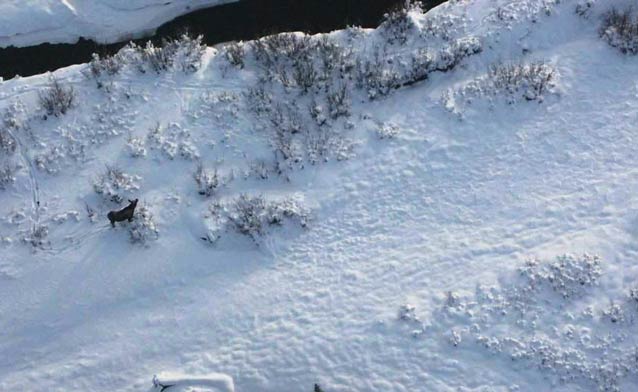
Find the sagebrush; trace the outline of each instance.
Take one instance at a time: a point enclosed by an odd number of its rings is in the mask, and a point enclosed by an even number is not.
[[[47,115],[52,115],[58,117],[67,113],[74,105],[76,96],[73,86],[63,86],[56,77],[51,77],[50,82],[48,87],[39,93],[39,99],[40,107],[45,111]]]

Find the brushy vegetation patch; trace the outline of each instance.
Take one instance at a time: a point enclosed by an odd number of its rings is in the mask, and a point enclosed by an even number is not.
[[[205,167],[203,163],[200,162],[197,166],[195,172],[193,173],[193,177],[197,186],[197,191],[199,195],[206,197],[211,197],[217,195],[218,191],[232,181],[231,175],[225,175],[220,174],[217,168],[210,169]]]
[[[177,38],[163,39],[158,46],[149,40],[145,45],[141,46],[131,42],[114,55],[102,57],[95,53],[83,74],[87,77],[95,80],[98,88],[103,87],[108,79],[122,72],[125,67],[132,66],[141,73],[154,72],[158,74],[169,71],[177,71],[185,73],[194,73],[201,67],[201,59],[206,50],[202,36],[193,37],[187,34],[183,34]]]
[[[489,87],[492,87],[492,91],[497,94],[501,93],[513,97],[519,94],[526,100],[530,101],[535,100],[542,100],[543,94],[551,87],[556,75],[555,69],[547,63],[542,61],[538,61],[530,64],[511,64],[495,65],[491,66],[488,73]]]
[[[139,182],[141,181],[141,177],[136,175],[126,174],[123,170],[116,166],[111,166],[107,165],[105,171],[94,180],[92,185],[95,192],[105,200],[113,203],[120,204],[128,198],[133,196],[130,192],[140,190]]]
[[[288,198],[273,200],[268,200],[262,195],[255,195],[241,194],[241,195],[225,203],[216,202],[211,205],[211,216],[214,220],[213,227],[204,239],[213,244],[220,238],[223,232],[230,231],[249,237],[255,244],[260,245],[262,241],[272,230],[284,226],[291,225],[306,229],[310,220],[310,213],[298,199]]]
[[[233,42],[228,44],[223,47],[223,55],[227,62],[234,67],[242,70],[245,66],[245,59],[244,61],[246,55],[245,50],[245,44],[241,41],[237,42]]]
[[[258,119],[257,128],[265,134],[273,149],[276,172],[288,179],[290,171],[303,169],[309,164],[348,159],[354,151],[350,133],[354,126],[350,118],[354,115],[352,102],[356,100],[381,100],[398,90],[427,80],[433,72],[450,72],[466,58],[482,51],[482,45],[479,39],[473,36],[437,41],[437,46],[425,39],[418,22],[422,9],[420,3],[409,2],[387,14],[381,26],[374,33],[351,27],[341,34],[311,36],[301,33],[284,33],[267,36],[242,46],[225,48],[223,53],[232,64],[241,64],[234,58],[250,59],[254,61],[240,63],[256,65],[259,76],[258,84],[245,94],[246,105]],[[397,50],[396,46],[405,44],[409,40],[415,44],[404,50]]]
[[[287,221],[293,221],[301,227],[306,228],[308,221],[308,215],[304,208],[296,201],[292,199],[286,199],[279,201],[267,201],[262,195],[254,196],[243,194],[233,201],[228,218],[230,225],[236,232],[250,237],[257,243],[260,237],[264,236],[269,227],[277,226],[281,226]]]
[[[403,305],[399,311],[399,320],[409,328],[415,337],[441,335],[444,341],[459,350],[482,351],[491,356],[500,356],[507,362],[520,363],[522,367],[535,369],[552,383],[575,383],[586,389],[595,389],[603,391],[621,391],[622,384],[638,375],[638,339],[633,332],[638,318],[637,294],[632,289],[620,296],[609,298],[609,305],[600,302],[601,292],[597,288],[603,277],[604,263],[599,257],[585,254],[581,256],[565,255],[546,262],[535,260],[528,261],[519,269],[518,274],[503,279],[495,286],[478,285],[474,293],[460,294],[452,292],[446,293],[441,305],[427,320],[434,320],[431,325],[422,321],[413,305]]]
[[[67,113],[74,105],[76,96],[74,88],[71,86],[65,87],[55,77],[51,77],[49,85],[45,90],[39,93],[39,103],[41,108],[45,111],[46,115],[58,117]]]
[[[150,150],[156,151],[165,157],[171,160],[178,158],[186,160],[194,160],[199,158],[199,152],[191,138],[190,131],[178,123],[172,122],[165,126],[158,123],[150,129],[146,137],[146,144]]]
[[[145,246],[149,246],[151,241],[156,241],[159,237],[159,230],[153,214],[150,208],[146,205],[140,205],[135,211],[132,223],[129,226],[129,238],[131,243]]]
[[[89,78],[93,78],[96,82],[98,88],[102,88],[104,84],[104,79],[115,76],[120,73],[124,65],[125,61],[120,53],[110,56],[100,57],[98,54],[94,53],[91,60],[88,64],[87,70],[83,71],[84,75]]]
[[[486,76],[478,78],[457,90],[449,90],[442,95],[442,102],[448,110],[452,111],[467,104],[471,104],[475,98],[487,97],[491,101],[498,99],[503,99],[509,104],[513,104],[521,100],[542,102],[546,94],[552,91],[558,78],[558,73],[552,65],[544,61],[539,61],[527,64],[498,64],[490,66]]]
[[[4,127],[0,124],[0,157],[4,157],[11,156],[16,152],[17,146],[17,142],[14,137],[9,131],[9,130]]]
[[[0,191],[4,191],[14,183],[16,179],[16,174],[18,170],[17,166],[9,162],[5,162],[0,165]]]
[[[151,71],[159,74],[166,71],[175,70],[187,73],[191,73],[197,71],[201,65],[201,59],[207,47],[202,42],[202,36],[193,37],[187,34],[185,34],[175,39],[163,39],[160,45],[156,45],[149,41],[143,46],[139,46],[133,43],[130,44],[120,52],[126,62],[136,65],[138,70],[143,73]]]
[[[618,49],[623,53],[633,55],[638,54],[638,14],[631,9],[620,11],[615,8],[613,8],[603,15],[603,19],[599,31],[600,36],[610,45]]]
[[[389,44],[405,44],[411,35],[418,31],[418,27],[410,15],[413,12],[422,13],[423,11],[422,3],[418,1],[407,0],[405,3],[397,6],[389,12],[385,14],[382,22],[379,27],[379,29],[387,39]]]
[[[50,248],[51,244],[50,240],[48,238],[49,233],[49,229],[47,225],[41,224],[35,224],[23,235],[22,240],[23,243],[28,244],[33,247],[34,250],[39,249],[45,249]]]

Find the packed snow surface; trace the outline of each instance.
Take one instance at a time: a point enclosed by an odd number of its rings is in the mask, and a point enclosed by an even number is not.
[[[127,47],[115,58],[0,83],[0,391],[158,391],[170,384],[166,391],[312,391],[315,383],[325,391],[638,391],[638,144],[638,56],[623,53],[599,30],[605,13],[613,6],[624,10],[636,1],[473,0],[449,2],[423,15],[418,9],[393,15],[378,30],[351,29],[308,38],[298,33],[213,50],[186,39],[168,49]],[[134,220],[110,226],[105,214],[139,198]],[[49,8],[75,9],[82,7],[50,2]],[[109,9],[131,3],[108,1]]]
[[[15,46],[20,47],[40,44],[45,42],[56,43],[74,43],[81,37],[103,43],[117,42],[149,34],[162,24],[180,15],[202,8],[232,2],[237,0],[2,0],[0,4],[0,47]]]

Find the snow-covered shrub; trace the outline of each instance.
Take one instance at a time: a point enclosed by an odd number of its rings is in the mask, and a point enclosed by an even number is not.
[[[621,305],[611,300],[609,307],[603,310],[602,314],[604,318],[608,319],[612,323],[620,323],[625,321],[626,319],[623,308]]]
[[[117,204],[121,203],[129,197],[131,192],[139,189],[140,176],[127,174],[117,167],[107,165],[106,170],[93,181],[93,187],[95,192],[106,200]]]
[[[14,154],[17,148],[17,142],[9,131],[5,128],[0,125],[0,156],[10,156]]]
[[[271,68],[280,62],[290,61],[290,62],[310,57],[311,52],[314,48],[314,43],[310,36],[299,33],[281,33],[264,37],[258,40],[252,41],[252,46],[255,58],[266,68]]]
[[[198,188],[198,194],[207,197],[214,195],[217,189],[221,185],[218,172],[216,168],[211,171],[205,168],[201,162],[197,167],[195,172],[193,176]]]
[[[308,226],[309,220],[308,212],[306,210],[297,200],[290,198],[269,202],[267,206],[267,223],[272,226],[272,225],[281,226],[287,221],[293,222],[300,227],[305,228]]]
[[[58,145],[54,145],[42,153],[36,155],[33,160],[37,169],[44,171],[49,174],[57,174],[60,170],[66,157],[65,152],[63,147]]]
[[[301,89],[303,93],[307,93],[316,83],[319,75],[315,67],[313,59],[309,57],[302,57],[293,61],[293,76],[296,86]]]
[[[427,13],[421,28],[421,38],[425,40],[429,40],[436,38],[446,41],[450,41],[455,36],[458,31],[458,27],[463,25],[466,21],[467,15],[458,15],[453,12],[437,12],[435,13]],[[447,3],[447,5],[451,5],[451,3]]]
[[[4,163],[0,168],[0,191],[7,189],[10,185],[14,183],[16,179],[15,175],[18,170],[16,166],[10,163]]]
[[[254,114],[260,115],[265,114],[271,111],[273,100],[272,94],[267,91],[266,90],[263,85],[259,85],[259,86],[249,89],[245,95],[249,103],[249,108],[256,113]]]
[[[131,243],[138,244],[145,246],[148,246],[151,241],[156,241],[159,237],[159,231],[152,212],[145,204],[136,208],[132,223],[129,226],[129,238]]]
[[[577,4],[575,8],[575,10],[576,14],[584,18],[588,18],[590,15],[593,8],[595,4],[595,0],[580,0]]]
[[[413,52],[410,59],[409,66],[403,78],[402,85],[407,86],[427,79],[430,73],[436,70],[434,56],[427,50],[421,49]]]
[[[427,79],[432,72],[447,72],[458,66],[463,59],[481,52],[483,47],[477,37],[464,37],[453,42],[437,52],[433,53],[426,49],[418,49],[414,51],[392,54],[378,50],[372,54],[367,54],[357,60],[354,72],[355,86],[367,92],[368,98],[372,100],[386,96],[396,89],[408,86]]]
[[[390,44],[398,43],[401,44],[405,44],[411,34],[415,32],[418,28],[416,24],[413,20],[410,14],[412,12],[422,13],[423,11],[421,2],[417,1],[406,0],[405,3],[398,6],[396,8],[385,14],[382,22],[379,27],[379,29],[387,39]]]
[[[257,179],[264,180],[269,179],[271,174],[275,171],[272,163],[267,162],[262,160],[258,161],[252,162],[248,171],[246,174],[246,178],[252,177]]]
[[[197,71],[201,65],[201,59],[207,47],[202,42],[203,36],[193,37],[187,34],[183,34],[178,39],[163,39],[158,47],[149,40],[144,47],[138,46],[132,43],[127,47],[127,51],[136,53],[138,65],[138,69],[144,73],[148,69],[159,74],[160,73],[174,69],[178,70],[182,72],[189,73]]]
[[[318,104],[314,99],[309,106],[309,112],[311,116],[315,122],[318,126],[322,126],[326,125],[328,120],[325,114],[325,110],[323,106]]]
[[[224,57],[231,65],[240,69],[243,69],[245,65],[244,59],[245,57],[245,50],[243,42],[239,41],[230,43],[224,46]]]
[[[638,288],[633,288],[635,289],[631,289],[629,293],[629,297],[630,301],[634,303],[637,307],[638,310]]]
[[[188,73],[196,72],[201,66],[202,58],[207,48],[203,41],[203,35],[198,35],[197,37],[193,37],[187,34],[183,34],[179,39],[173,41],[178,47],[174,59],[174,67],[181,72]]]
[[[0,127],[4,127],[5,131],[12,130],[16,130],[23,129],[27,128],[29,119],[29,113],[26,107],[21,101],[17,100],[10,103],[10,104],[6,109],[0,119]]]
[[[349,141],[345,139],[335,130],[331,127],[317,127],[309,130],[304,136],[304,145],[308,162],[314,165],[320,162],[327,162],[332,155],[338,160],[343,160],[347,159],[347,151],[350,146]]]
[[[263,196],[259,196],[251,197],[243,193],[234,201],[232,210],[228,217],[234,229],[240,234],[249,236],[255,241],[264,234],[264,227],[266,222],[267,208],[266,202]]]
[[[24,236],[22,239],[23,242],[30,245],[34,248],[39,249],[43,249],[50,245],[50,241],[47,239],[49,232],[48,226],[43,224],[39,224],[33,226]]]
[[[142,63],[140,70],[144,70],[143,65],[147,66],[152,70],[159,74],[160,73],[169,70],[172,66],[174,57],[176,53],[177,47],[172,41],[163,41],[161,46],[155,46],[151,41],[147,41],[146,45],[143,48],[139,46],[139,51]]]
[[[480,40],[472,36],[456,39],[454,42],[441,50],[438,54],[436,59],[435,70],[443,72],[447,72],[454,69],[463,59],[482,52],[482,46]]]
[[[511,96],[521,94],[524,99],[529,100],[537,100],[542,99],[543,95],[551,85],[555,77],[555,71],[553,67],[544,62],[540,61],[529,64],[509,64],[495,65],[491,66],[488,73],[488,77],[492,87],[498,92],[502,92]]]
[[[280,128],[276,128],[271,142],[277,161],[280,174],[282,174],[292,168],[293,164],[301,162],[302,158],[302,153],[292,133],[287,132],[285,129]]]
[[[147,151],[145,145],[144,139],[130,135],[127,141],[127,148],[131,156],[135,158],[141,158],[147,156]]]
[[[151,149],[160,151],[163,155],[172,160],[178,157],[187,160],[194,160],[200,157],[197,149],[192,142],[190,132],[182,127],[179,123],[169,123],[165,128],[159,123],[148,132],[146,140]]]
[[[369,100],[374,100],[388,95],[393,90],[401,87],[401,78],[399,73],[393,68],[389,67],[384,54],[377,52],[373,55],[358,59],[356,63],[355,74],[355,82],[357,87],[363,89],[367,93]]]
[[[281,226],[286,221],[296,222],[302,228],[307,227],[308,219],[308,215],[305,209],[296,201],[292,199],[287,199],[280,201],[275,201],[267,202],[265,198],[261,195],[253,197],[243,194],[233,201],[231,209],[228,215],[228,221],[233,229],[240,234],[248,236],[257,243],[262,236],[266,234],[266,231],[269,226]]]
[[[322,67],[322,79],[329,80],[333,71],[338,71],[341,78],[349,74],[354,66],[351,49],[345,48],[332,41],[327,35],[322,35],[316,42],[316,56]]]
[[[542,102],[546,93],[551,92],[558,77],[556,70],[553,66],[543,61],[538,61],[530,64],[500,64],[490,66],[486,76],[478,78],[457,90],[449,90],[443,93],[442,102],[448,110],[455,110],[458,105],[469,104],[477,97],[504,98],[509,105],[521,100]]]
[[[518,363],[520,367],[535,371],[552,385],[569,383],[582,390],[623,391],[623,386],[631,385],[638,373],[638,338],[635,333],[635,313],[629,310],[627,296],[611,297],[609,305],[601,305],[601,292],[594,288],[601,277],[600,261],[597,257],[585,255],[580,257],[562,256],[548,263],[532,261],[521,268],[521,275],[506,274],[493,286],[478,285],[474,293],[443,297],[440,309],[427,316],[428,321],[421,326],[419,335],[438,335],[442,340],[475,353],[485,352],[486,357],[500,357],[508,363]],[[415,325],[407,325],[411,331]],[[410,317],[417,317],[413,311]]]
[[[292,153],[294,149],[292,140],[292,136],[301,132],[304,125],[303,118],[298,107],[294,104],[278,103],[274,107],[269,114],[269,120],[271,125],[275,132],[275,146],[280,149],[286,159],[290,159],[297,155]]]
[[[395,137],[399,132],[399,128],[396,124],[392,123],[380,123],[376,129],[376,133],[379,139],[391,139]]]
[[[417,315],[416,312],[416,307],[413,305],[409,304],[405,304],[400,306],[398,313],[398,319],[402,321],[409,322],[417,322],[417,323],[421,321]]]
[[[338,86],[331,86],[331,87],[326,95],[326,99],[328,104],[328,112],[332,119],[336,119],[343,116],[350,116],[351,112],[351,100],[348,87],[346,84],[342,84]]]
[[[554,262],[542,264],[537,260],[529,260],[520,270],[521,275],[528,283],[530,288],[535,290],[545,285],[549,287],[564,298],[572,298],[580,294],[589,286],[595,285],[602,274],[601,265],[601,261],[599,257],[586,254],[580,257],[569,255],[558,256]]]
[[[88,64],[87,69],[83,72],[86,76],[95,80],[98,88],[102,88],[103,84],[102,78],[117,75],[121,70],[125,61],[119,53],[111,56],[101,57],[95,53],[92,55],[92,59]]]
[[[513,1],[500,3],[501,5],[497,7],[493,7],[492,11],[488,17],[494,21],[507,26],[511,26],[516,23],[519,23],[523,20],[529,20],[535,23],[542,16],[550,16],[557,4],[561,4],[561,0],[526,0],[524,1]]]
[[[39,99],[40,107],[45,111],[47,115],[53,115],[57,117],[66,114],[69,109],[73,107],[75,99],[75,92],[73,86],[63,87],[55,77],[51,77],[49,86],[43,91],[39,92]]]
[[[634,55],[638,54],[638,15],[634,15],[634,12],[630,9],[622,11],[613,8],[604,14],[602,24],[599,30],[600,36],[610,45],[619,49],[622,53]]]

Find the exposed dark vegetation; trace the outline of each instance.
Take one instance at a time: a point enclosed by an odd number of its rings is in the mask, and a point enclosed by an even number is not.
[[[216,168],[212,170],[206,169],[203,164],[199,163],[197,167],[195,172],[193,175],[195,181],[197,185],[198,193],[203,196],[210,197],[214,195],[221,184],[220,179],[218,172]]]
[[[523,97],[527,100],[536,100],[543,96],[546,91],[555,77],[555,71],[550,65],[542,61],[538,61],[530,64],[502,64],[489,66],[488,79],[491,83],[493,88],[496,92],[502,92],[506,94],[513,95],[522,92]]]
[[[243,69],[245,65],[244,61],[245,53],[244,43],[240,41],[241,42],[233,42],[228,44],[224,46],[224,50],[225,56],[228,62],[232,65],[238,68]]]
[[[267,201],[262,195],[254,196],[243,194],[234,200],[230,214],[228,216],[229,221],[236,232],[251,237],[254,241],[258,243],[260,237],[264,235],[269,226],[281,226],[287,220],[294,220],[302,227],[306,227],[308,218],[306,213],[294,200]]]
[[[0,157],[5,156],[10,156],[14,154],[16,150],[17,146],[16,141],[12,135],[7,129],[0,125]]]
[[[622,53],[634,55],[638,54],[638,13],[631,8],[620,11],[615,8],[613,8],[603,15],[603,20],[599,32],[600,36],[610,45],[619,49]]]
[[[47,115],[51,116],[52,115],[58,117],[67,113],[68,110],[73,107],[75,99],[75,92],[73,86],[63,86],[55,77],[51,77],[49,86],[43,91],[39,92],[39,102],[41,107]]]
[[[389,12],[384,15],[383,21],[379,27],[387,37],[390,44],[399,43],[397,44],[402,44],[406,43],[410,35],[417,28],[410,16],[410,11],[417,11],[422,12],[422,3],[418,1],[407,0],[402,4],[396,4]]]
[[[8,187],[15,182],[15,175],[17,171],[17,167],[10,163],[4,163],[0,168],[0,190],[4,190]]]

